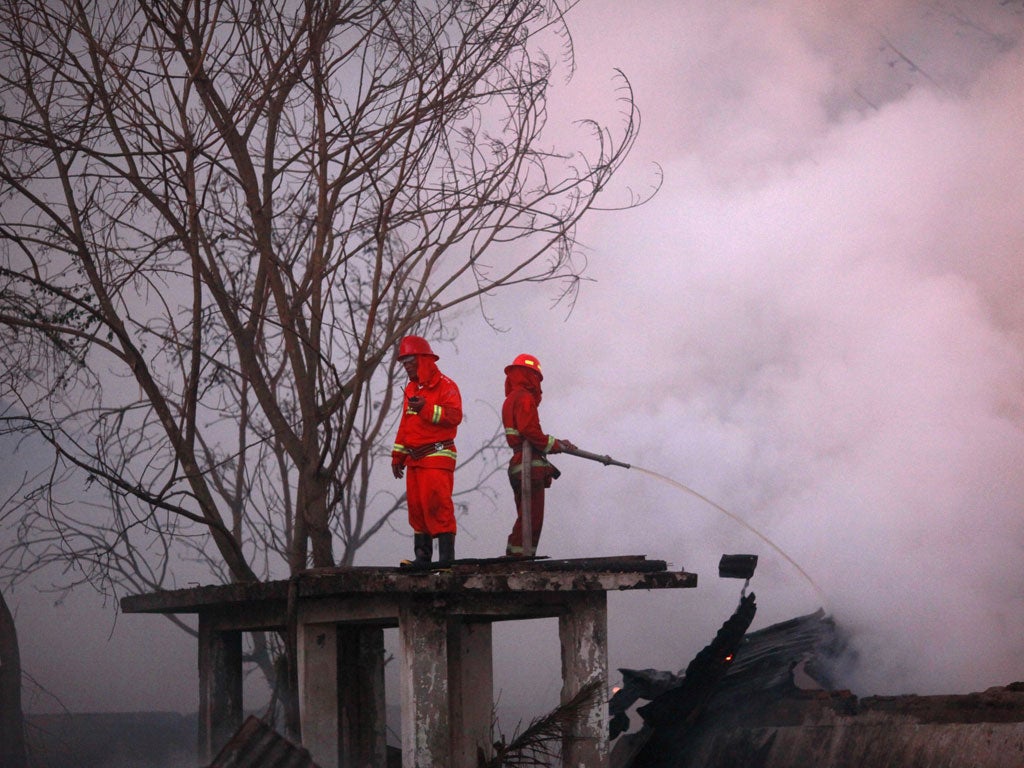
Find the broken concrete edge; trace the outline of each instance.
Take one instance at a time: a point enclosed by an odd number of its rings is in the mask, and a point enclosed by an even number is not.
[[[1015,682],[1004,686],[991,687],[983,691],[960,694],[950,694],[875,696],[862,697],[857,700],[855,713],[863,715],[876,712],[880,715],[902,715],[917,723],[923,724],[1024,722],[1024,682]]]
[[[779,728],[832,727],[844,724],[868,726],[883,724],[926,725],[964,725],[973,724],[1024,723],[1024,683],[1017,682],[1001,687],[992,687],[983,691],[961,694],[858,696],[849,690],[791,690],[774,698],[769,695],[753,697],[750,707],[727,714],[717,710],[702,721],[701,728],[709,732]]]
[[[482,567],[456,562],[451,569],[432,571],[413,571],[396,567],[355,567],[309,570],[292,579],[242,584],[210,585],[127,596],[119,601],[123,613],[194,613],[202,610],[243,603],[281,604],[287,601],[289,589],[294,581],[299,598],[409,594],[447,594],[602,591],[693,588],[697,587],[697,575],[684,570],[668,572],[665,560],[647,560],[645,555],[571,560],[533,560],[497,559]]]
[[[683,588],[696,588],[697,574],[677,572],[673,573],[637,575],[579,574],[554,579],[494,576],[469,578],[461,582],[449,574],[432,574],[413,583],[386,585],[377,590],[348,590],[328,589],[321,585],[308,589],[300,588],[299,598],[341,596],[348,594],[430,594],[440,596],[459,593],[530,592],[617,591]],[[120,600],[123,613],[190,613],[236,604],[258,603],[283,605],[287,599],[287,590],[276,589],[276,582],[258,585],[223,585],[128,596]]]

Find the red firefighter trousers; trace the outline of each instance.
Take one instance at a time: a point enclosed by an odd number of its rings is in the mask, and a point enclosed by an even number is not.
[[[531,474],[531,537],[532,543],[531,552],[536,552],[544,520],[545,494],[545,488],[550,486],[551,482],[550,476],[545,470],[535,471]],[[509,475],[510,482],[513,490],[517,516],[512,530],[507,540],[506,555],[517,555],[523,553],[523,549],[521,477],[519,473]]]
[[[407,466],[407,498],[409,525],[415,533],[427,533],[434,536],[444,533],[456,533],[456,522],[452,498],[454,473],[452,469],[418,466]]]

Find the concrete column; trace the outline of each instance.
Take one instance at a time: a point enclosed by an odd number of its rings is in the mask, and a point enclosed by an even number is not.
[[[447,639],[448,635],[448,624],[444,607],[434,607],[432,598],[411,596],[401,602],[399,610],[399,625],[402,660],[401,672],[402,768],[438,768],[451,765],[451,747],[450,743]]]
[[[339,768],[339,727],[338,658],[339,652],[337,627],[333,624],[299,623],[296,630],[299,706],[299,712],[303,746],[308,749],[314,761],[322,768]]]
[[[362,625],[339,625],[339,690],[340,764],[346,768],[378,768],[386,764],[386,711],[384,665],[384,635],[382,626]]]
[[[453,619],[449,625],[448,646],[452,764],[453,768],[476,768],[478,747],[486,757],[490,757],[492,750],[493,684],[492,623],[467,623]]]
[[[221,631],[213,629],[209,617],[200,611],[199,621],[198,656],[200,693],[199,698],[198,755],[203,764],[210,763],[219,751],[241,726],[243,715],[242,637],[241,631]]]
[[[563,684],[561,694],[561,703],[567,703],[585,686],[595,680],[600,681],[601,689],[590,708],[565,737],[563,743],[563,768],[608,768],[609,760],[607,703],[605,693],[608,676],[607,627],[607,604],[605,592],[575,593],[569,601],[569,612],[559,617],[559,628]]]

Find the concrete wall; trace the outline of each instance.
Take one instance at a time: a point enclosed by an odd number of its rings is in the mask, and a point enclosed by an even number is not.
[[[705,731],[689,744],[684,755],[678,756],[673,768],[724,768],[741,765],[747,768],[791,768],[795,766],[814,766],[818,768],[961,768],[1021,768],[1024,764],[1024,722],[923,723],[914,717],[880,712],[867,712],[856,715],[823,714],[820,720],[812,724]]]
[[[1024,765],[1024,723],[922,724],[881,717],[876,723],[841,719],[833,725],[741,729],[727,733],[719,733],[689,749],[679,768],[705,768],[743,765],[747,768],[792,768],[796,766],[815,766],[819,768],[946,768],[952,767],[1019,768]]]

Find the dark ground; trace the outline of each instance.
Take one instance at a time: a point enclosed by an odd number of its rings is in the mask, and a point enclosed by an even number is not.
[[[174,713],[104,713],[100,714],[64,714],[28,715],[29,768],[196,768],[197,720],[195,714],[185,715]]]

